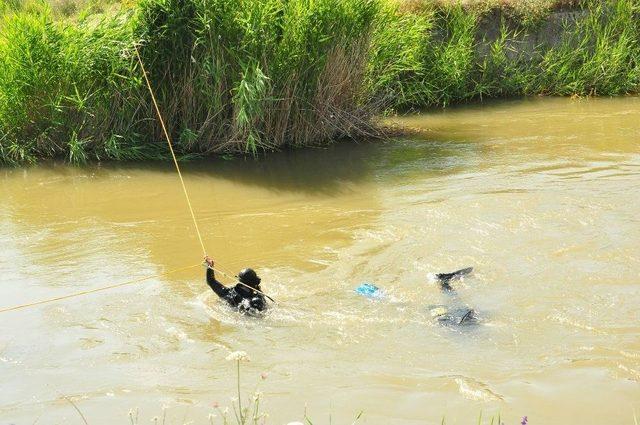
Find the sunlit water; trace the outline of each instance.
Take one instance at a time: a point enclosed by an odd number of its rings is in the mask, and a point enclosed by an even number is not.
[[[0,424],[80,424],[81,418],[65,397],[72,399],[92,425],[129,423],[128,410],[137,408],[140,425],[166,413],[166,424],[205,424],[216,403],[228,407],[235,392],[235,367],[225,359],[230,352],[244,349],[252,360],[242,367],[243,392],[247,398],[258,387],[271,425],[302,419],[305,410],[314,423],[350,423],[362,411],[361,424],[440,424],[470,424],[499,413],[508,425],[518,423],[524,414],[535,424],[631,424],[640,411],[640,98],[579,100],[556,99],[507,102],[452,109],[399,119],[402,124],[421,130],[418,136],[384,143],[342,144],[329,149],[277,154],[261,160],[189,162],[182,165],[209,254],[226,270],[254,266],[263,278],[264,290],[278,301],[263,319],[242,317],[219,302],[204,283],[204,269],[195,268],[131,286],[0,315]],[[171,166],[130,164],[75,168],[62,165],[0,170],[0,308],[126,281],[198,263],[202,255],[176,175]],[[477,326],[442,326],[432,316],[434,306],[450,304],[429,274],[473,265],[476,273],[455,285],[460,303],[474,307],[481,319]],[[370,281],[385,290],[385,299],[369,300],[354,293],[355,286]]]

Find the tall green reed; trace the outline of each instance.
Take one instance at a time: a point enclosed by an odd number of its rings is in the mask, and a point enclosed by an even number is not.
[[[371,0],[351,0],[347,2],[336,0],[267,0],[263,1],[245,0],[232,2],[227,0],[149,0],[141,2],[138,26],[142,55],[150,70],[171,133],[179,135],[186,131],[195,135],[187,148],[205,152],[221,152],[270,150],[290,145],[306,145],[324,143],[345,136],[361,134],[372,129],[366,109],[358,104],[370,29],[377,12],[377,3]]]
[[[529,52],[523,40],[536,38],[536,33],[540,28],[531,26],[525,18],[516,23],[503,10],[498,36],[492,40],[487,40],[480,24],[486,19],[496,19],[495,15],[488,17],[475,9],[466,9],[458,5],[442,5],[434,11],[429,2],[416,2],[423,5],[407,11],[396,5],[385,19],[393,23],[379,27],[374,38],[373,52],[369,66],[371,71],[370,86],[374,94],[387,98],[392,108],[403,109],[444,106],[477,98],[536,95],[616,95],[639,92],[640,84],[640,0],[586,0],[581,7],[584,17],[574,20],[567,18],[557,42],[549,44],[539,43]],[[383,53],[392,46],[395,55]],[[419,21],[429,23],[418,28]]]
[[[561,43],[556,47],[550,49],[545,53],[539,66],[545,71],[539,75],[537,90],[548,94],[567,95],[577,94],[582,95],[607,95],[624,94],[637,90],[640,83],[640,26],[637,22],[640,18],[640,3],[636,0],[618,0],[603,2],[592,1],[586,7],[588,11],[587,18],[579,22],[573,31],[567,32]]]
[[[77,163],[92,159],[137,159],[165,155],[160,145],[161,133],[154,116],[149,97],[141,83],[141,72],[132,57],[133,45],[139,45],[162,110],[179,152],[249,152],[324,143],[343,137],[356,137],[376,131],[370,121],[372,110],[361,101],[368,42],[379,4],[373,0],[237,0],[141,0],[133,14],[97,15],[92,13],[74,20],[55,19],[50,7],[43,1],[28,10],[11,10],[2,14],[0,44],[0,156],[4,162],[31,162],[40,157],[61,157]]]
[[[167,151],[138,65],[133,56],[133,45],[140,49],[177,150],[180,154],[245,153],[321,144],[345,137],[360,137],[380,134],[371,118],[384,109],[404,110],[438,106],[490,97],[534,95],[612,95],[638,92],[640,85],[640,0],[586,0],[582,6],[584,18],[567,22],[558,42],[548,45],[539,42],[529,53],[518,44],[539,30],[523,18],[517,23],[504,12],[498,36],[490,39],[483,32],[484,12],[452,3],[435,5],[430,1],[394,2],[383,0],[143,0],[119,12],[97,13],[93,1],[69,0],[75,5],[86,4],[89,8],[65,19],[44,0],[21,2],[6,0],[0,5],[0,163],[35,162],[38,158],[59,157],[78,164],[93,159],[135,159],[166,158]]]
[[[41,157],[65,157],[73,162],[83,162],[89,155],[95,156],[114,129],[121,129],[128,126],[123,117],[113,114],[113,106],[118,105],[120,90],[132,83],[120,73],[129,61],[122,55],[123,47],[129,43],[131,30],[120,20],[95,17],[72,24],[53,19],[51,10],[46,3],[41,3],[26,12],[9,12],[2,16],[0,23],[2,30],[0,34],[0,157],[6,162],[32,162]],[[89,154],[88,150],[95,151],[95,155]]]

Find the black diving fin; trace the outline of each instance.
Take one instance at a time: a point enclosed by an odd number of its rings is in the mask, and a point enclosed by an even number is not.
[[[437,279],[440,281],[443,286],[448,286],[448,283],[452,280],[458,279],[464,276],[470,274],[473,270],[472,266],[467,268],[461,269],[451,273],[440,273],[436,274]]]

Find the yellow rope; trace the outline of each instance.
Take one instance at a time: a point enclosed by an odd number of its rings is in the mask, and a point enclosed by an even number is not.
[[[0,313],[2,313],[17,310],[33,306],[49,303],[57,301],[81,296],[94,293],[116,288],[134,284],[154,278],[171,274],[196,267],[201,266],[201,262],[197,264],[172,270],[166,272],[129,281],[122,283],[100,287],[94,289],[82,291],[66,295],[33,302],[0,309]]]
[[[155,96],[137,46],[134,45],[136,55],[144,76],[146,84],[152,99],[157,115],[159,119],[166,139],[177,171],[181,182],[184,193],[194,225],[197,234],[202,248],[203,253],[206,257],[206,250],[204,245],[190,200],[181,172],[177,159],[175,155],[170,137],[167,130]],[[217,270],[226,277],[236,280],[236,283],[260,293],[275,303],[275,300],[262,292],[243,283],[221,271]]]
[[[178,174],[181,182],[184,193],[194,225],[197,234],[202,248],[203,253],[206,257],[206,251],[196,218],[190,200],[181,172],[176,156],[174,152],[171,140],[158,105],[145,68],[137,47],[134,44],[135,51],[145,79],[146,84],[152,99],[157,115],[159,119],[166,139]],[[256,289],[243,284],[244,283],[238,281],[238,283],[254,290],[268,297],[273,301],[273,299],[267,296],[267,295]],[[235,278],[220,270],[215,270],[228,278],[236,280]]]
[[[134,284],[149,280],[155,277],[159,277],[190,269],[202,265],[202,263],[175,269],[162,273],[144,277],[122,283],[105,286],[89,290],[82,291],[66,295],[23,304],[0,309],[0,314],[39,305],[50,303],[57,301],[68,299],[117,288]],[[228,274],[214,267],[214,271],[215,271],[235,281],[234,283],[242,285],[252,290],[265,296],[275,303],[277,302],[274,299],[263,292],[238,281],[236,277],[228,275]]]
[[[170,137],[167,130],[158,105],[146,71],[137,47],[134,45],[138,61],[139,61],[142,71],[158,117],[165,136],[177,171],[179,176],[182,187],[189,209],[200,244],[204,255],[206,255],[206,250],[203,241],[196,219],[186,187],[182,175],[172,144]]]
[[[238,278],[234,276],[230,276],[230,275],[217,268],[206,266],[210,268],[216,272],[217,272],[230,279],[234,280],[234,284],[238,284],[243,286],[253,291],[261,294],[273,302],[277,304],[278,302],[273,298],[261,291],[238,280]]]
[[[182,187],[199,241],[204,255],[206,256],[206,250],[204,244],[195,215],[177,159],[173,148],[172,143],[158,105],[145,68],[138,50],[137,46],[134,45],[136,55],[142,70],[146,84],[150,94],[164,134],[168,144]],[[152,278],[166,275],[195,267],[202,264],[198,264],[177,269],[172,270],[167,272],[122,283],[102,287],[90,290],[82,291],[67,295],[47,299],[0,309],[0,313],[12,311],[34,306],[72,298],[129,285],[152,279]],[[237,277],[228,274],[220,270],[214,269],[214,270],[235,281],[235,282],[263,295],[275,303],[275,300],[261,291],[245,284],[237,280]]]
[[[216,262],[216,266],[213,271],[215,271],[230,279],[237,280],[238,276],[227,269],[224,269],[220,267],[217,261]]]

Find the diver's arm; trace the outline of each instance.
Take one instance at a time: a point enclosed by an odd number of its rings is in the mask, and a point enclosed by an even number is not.
[[[214,270],[209,266],[206,271],[206,279],[207,283],[211,288],[219,297],[223,298],[227,296],[229,292],[229,288],[226,287],[215,278]]]
[[[204,260],[207,265],[206,275],[206,279],[207,283],[211,288],[219,297],[223,298],[227,296],[230,290],[230,289],[226,287],[215,278],[214,268],[214,260],[206,255]]]

